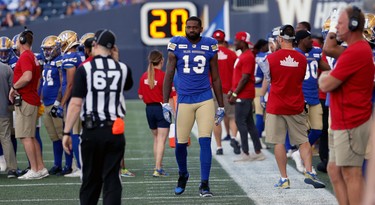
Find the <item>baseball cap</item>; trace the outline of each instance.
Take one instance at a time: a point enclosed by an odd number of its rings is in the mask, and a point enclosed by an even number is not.
[[[235,38],[235,39],[246,42],[246,43],[251,44],[250,39],[251,35],[250,37],[250,34],[244,31],[243,31],[236,33]]]
[[[306,38],[307,37],[311,36],[311,33],[309,31],[305,30],[301,30],[297,32],[295,38],[295,40],[297,43],[301,40]]]
[[[295,39],[295,32],[294,27],[288,24],[281,26],[279,31],[279,36],[283,38],[288,40],[293,39]]]
[[[100,30],[95,33],[94,41],[100,45],[101,45],[109,49],[112,49],[114,47],[115,43],[115,37],[114,33],[110,30],[106,29],[102,30]]]
[[[215,32],[214,30],[212,37],[219,41],[224,41],[225,39],[225,32],[221,30],[216,30]]]

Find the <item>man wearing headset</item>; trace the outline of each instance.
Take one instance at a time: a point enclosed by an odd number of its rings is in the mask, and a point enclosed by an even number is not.
[[[35,137],[36,124],[37,120],[38,108],[40,105],[40,98],[37,92],[37,88],[40,75],[40,67],[34,54],[31,50],[33,39],[33,32],[29,30],[25,29],[20,35],[16,43],[17,47],[21,54],[14,70],[14,74],[13,85],[9,94],[9,100],[15,105],[16,117],[15,122],[16,138],[20,139],[25,149],[25,151],[30,162],[30,170],[22,176],[17,178],[24,180],[40,179],[49,175],[48,171],[45,167],[43,161],[40,147],[38,142]]]
[[[364,182],[361,168],[363,163],[370,130],[370,120],[372,109],[371,99],[372,95],[375,68],[373,63],[372,52],[368,43],[364,40],[362,35],[365,22],[365,18],[360,9],[354,6],[349,6],[339,14],[335,11],[331,16],[331,24],[324,48],[327,54],[333,57],[338,57],[335,69],[323,72],[319,80],[319,87],[324,92],[330,92],[331,124],[332,134],[329,138],[329,155],[328,172],[336,194],[339,204],[361,204]],[[339,50],[336,42],[336,39],[347,42],[348,48]],[[336,53],[330,53],[329,50],[336,50]]]

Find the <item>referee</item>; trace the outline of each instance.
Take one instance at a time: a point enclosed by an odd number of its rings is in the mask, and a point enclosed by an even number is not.
[[[82,180],[80,192],[80,205],[87,205],[97,204],[103,185],[103,204],[109,204],[114,205],[121,204],[122,188],[119,173],[121,160],[123,157],[125,148],[124,125],[123,119],[125,114],[125,102],[123,91],[132,88],[133,82],[130,69],[124,64],[120,62],[116,62],[110,55],[115,43],[115,36],[113,32],[109,30],[100,30],[95,33],[92,50],[94,57],[92,61],[85,63],[77,69],[74,79],[74,87],[70,103],[67,114],[67,118],[64,130],[63,144],[65,152],[70,153],[72,146],[69,132],[72,128],[74,123],[78,117],[79,110],[83,126],[83,132],[81,136]]]

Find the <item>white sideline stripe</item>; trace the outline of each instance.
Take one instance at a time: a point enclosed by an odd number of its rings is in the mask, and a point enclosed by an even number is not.
[[[70,186],[81,185],[81,183],[39,183],[37,184],[14,184],[0,185],[0,187],[27,187],[46,186]],[[122,182],[122,184],[155,184],[176,183],[175,181],[140,181],[136,182]],[[230,179],[214,179],[209,181],[216,182],[226,182],[233,181]],[[196,183],[202,182],[199,180],[189,180],[189,182]],[[122,180],[124,180],[123,177]]]
[[[120,199],[123,200],[146,200],[165,199],[177,199],[175,200],[182,199],[197,199],[197,197],[195,196],[185,196],[181,197],[173,196],[163,196],[161,197],[153,196],[151,197],[125,197]],[[20,202],[43,202],[62,201],[76,201],[80,200],[77,198],[76,199],[72,199],[68,198],[70,199],[29,199],[9,200],[0,200],[0,203]],[[241,198],[248,197],[245,195],[232,195],[228,196],[215,196],[214,200],[215,199],[220,198]],[[102,201],[102,197],[98,200]]]
[[[292,167],[287,164],[288,175],[291,182],[291,189],[287,190],[274,188],[274,185],[278,180],[280,176],[276,161],[274,155],[263,148],[262,151],[266,156],[266,160],[253,162],[241,163],[234,163],[233,160],[238,158],[241,156],[233,154],[233,148],[230,146],[229,141],[223,141],[222,146],[225,154],[221,156],[216,156],[216,143],[213,135],[212,145],[213,157],[220,163],[223,168],[232,178],[256,204],[272,204],[287,205],[294,204],[298,205],[303,204],[313,204],[336,205],[337,202],[334,196],[327,189],[315,189],[310,185],[304,184],[304,176]],[[198,136],[198,130],[196,122],[193,127],[192,132],[195,136]],[[251,140],[249,140],[249,146],[250,150],[253,150],[253,144]],[[223,137],[227,135],[224,128],[223,130]],[[215,183],[210,183],[213,188]]]

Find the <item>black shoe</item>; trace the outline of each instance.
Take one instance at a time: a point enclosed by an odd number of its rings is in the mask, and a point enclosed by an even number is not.
[[[57,176],[61,176],[72,173],[72,171],[73,171],[71,167],[66,166],[64,167],[63,167],[62,171],[56,174]]]
[[[175,189],[175,195],[179,195],[183,193],[185,189],[189,176],[189,173],[185,173],[187,174],[179,174],[179,178],[178,180],[177,187]]]
[[[16,170],[9,170],[8,173],[7,178],[17,178],[18,176],[18,174]]]
[[[210,193],[210,187],[209,189],[208,183],[201,183],[199,188],[199,192],[201,197],[212,197],[213,195],[211,191]]]
[[[27,173],[30,169],[30,167],[27,167],[27,168],[21,171],[20,176],[21,176]]]
[[[57,165],[53,166],[49,171],[50,176],[51,175],[55,175],[61,172],[62,172],[62,170],[60,166],[55,166]]]
[[[321,172],[327,173],[327,164],[323,162],[320,162],[317,166],[317,170]]]
[[[230,144],[234,149],[234,153],[238,155],[239,154],[241,153],[240,146],[238,142],[233,138],[232,137]]]
[[[227,141],[231,140],[231,137],[228,133],[228,135],[221,140],[223,141]]]
[[[224,149],[220,148],[218,150],[217,148],[216,155],[223,155],[223,150]]]

